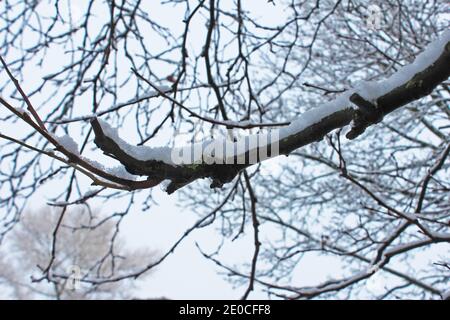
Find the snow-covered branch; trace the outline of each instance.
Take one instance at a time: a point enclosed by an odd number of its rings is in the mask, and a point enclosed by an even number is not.
[[[286,155],[296,149],[322,139],[330,131],[351,124],[351,129],[347,134],[348,139],[353,139],[363,133],[366,128],[380,121],[384,116],[406,104],[430,94],[432,90],[450,76],[450,31],[446,31],[441,37],[433,42],[417,57],[413,63],[402,68],[384,81],[362,82],[353,89],[344,92],[331,101],[304,113],[289,125],[262,137],[263,134],[244,137],[235,141],[224,139],[210,140],[180,148],[133,146],[120,138],[116,131],[106,123],[96,119],[91,122],[96,136],[95,142],[104,152],[120,161],[131,174],[145,175],[149,178],[163,180],[168,179],[172,182],[166,190],[170,193],[199,178],[210,177],[213,181],[210,187],[218,187],[232,180],[240,170],[253,164],[278,155]],[[176,161],[178,155],[183,151],[189,153],[189,157],[183,157],[183,161]],[[271,150],[270,155],[261,156],[262,148]]]

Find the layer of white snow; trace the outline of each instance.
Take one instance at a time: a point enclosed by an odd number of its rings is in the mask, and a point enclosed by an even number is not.
[[[83,160],[91,165],[96,168],[100,170],[120,178],[134,181],[137,180],[138,176],[133,175],[128,172],[122,165],[119,165],[115,167],[110,168],[105,166],[97,161],[86,158],[87,157],[80,156]]]
[[[122,150],[132,157],[141,161],[152,160],[161,161],[172,165],[171,156],[171,148],[167,147],[159,147],[137,146],[132,145],[125,141],[119,137],[117,129],[113,128],[106,122],[98,118],[98,121],[102,128],[104,134],[116,142]]]
[[[64,135],[64,136],[55,137],[59,144],[65,148],[68,151],[74,154],[79,154],[79,149],[78,145],[73,139],[73,138],[68,135]]]
[[[280,139],[282,139],[299,132],[310,126],[319,122],[324,118],[344,109],[350,108],[350,103],[349,99],[351,95],[356,91],[354,90],[349,90],[339,95],[333,100],[325,103],[319,107],[307,111],[301,114],[301,115],[298,119],[294,121],[287,127],[281,128],[280,133]]]
[[[396,88],[405,84],[418,73],[424,70],[440,57],[446,45],[450,40],[450,30],[447,30],[437,39],[429,44],[426,49],[415,58],[414,62],[403,67],[386,79],[378,81],[364,81],[360,82],[352,89],[346,91],[339,95],[333,100],[322,105],[321,107],[312,109],[302,114],[298,120],[292,122],[291,125],[281,129],[280,139],[300,131],[318,122],[325,117],[344,109],[352,105],[349,99],[352,94],[357,93],[365,99],[374,102],[380,97],[386,94]]]
[[[416,74],[422,71],[432,64],[442,53],[446,44],[450,41],[450,30],[447,30],[437,39],[429,44],[426,49],[415,58],[414,62],[401,68],[387,79],[369,82],[365,81],[359,83],[355,89],[365,100],[373,101],[407,82]]]
[[[175,165],[181,164],[176,155],[190,153],[189,161],[182,161],[183,164],[204,162],[208,163],[212,159],[219,157],[226,159],[256,150],[269,143],[272,144],[299,132],[319,122],[326,117],[345,109],[353,107],[349,99],[352,94],[357,93],[367,100],[374,102],[381,96],[406,83],[416,74],[422,71],[436,61],[443,51],[445,46],[450,40],[450,30],[446,30],[440,38],[430,43],[424,51],[418,55],[412,64],[403,67],[388,78],[382,81],[360,82],[355,87],[339,95],[335,99],[304,113],[288,126],[282,128],[278,131],[269,130],[270,139],[260,139],[262,134],[250,135],[240,138],[236,142],[232,142],[224,137],[205,141],[179,148],[138,146],[132,145],[120,138],[117,131],[104,121],[98,120],[105,135],[114,140],[124,152],[136,159],[143,161],[152,160],[161,161],[168,164]],[[276,141],[272,138],[276,132]],[[255,145],[254,141],[263,141]],[[210,154],[212,149],[216,154]],[[197,149],[202,151],[196,153]]]
[[[82,196],[82,198],[88,198],[93,196],[97,194],[99,192],[98,188],[97,190],[93,189],[91,190],[89,190],[85,192]]]
[[[137,176],[131,174],[121,165],[116,166],[111,168],[105,168],[105,171],[117,177],[129,180],[133,180],[133,181],[137,179]]]

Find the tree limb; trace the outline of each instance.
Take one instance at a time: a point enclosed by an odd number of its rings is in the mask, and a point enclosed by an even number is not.
[[[332,130],[343,127],[352,123],[352,128],[346,137],[350,139],[354,139],[364,132],[366,128],[380,121],[386,115],[407,104],[430,94],[436,87],[450,76],[450,33],[445,33],[439,44],[434,43],[435,47],[429,46],[427,50],[443,50],[435,61],[431,61],[401,84],[369,102],[357,88],[345,92],[334,100],[318,108],[306,112],[289,126],[280,130],[279,151],[276,155],[271,151],[270,157],[281,155],[287,155],[298,148],[320,140]],[[97,119],[93,119],[91,123],[96,136],[95,141],[96,145],[108,155],[120,161],[130,173],[138,175],[146,175],[153,179],[168,179],[172,181],[167,190],[169,194],[197,179],[208,177],[212,179],[211,188],[220,187],[225,183],[230,182],[241,170],[254,164],[249,160],[252,152],[259,152],[259,145],[256,150],[248,148],[242,153],[235,156],[245,157],[245,162],[238,165],[236,160],[231,165],[223,159],[217,163],[209,164],[205,163],[175,164],[151,159],[143,161],[129,154],[111,137],[106,134]],[[258,157],[257,163],[266,159]],[[388,83],[391,77],[382,83]],[[315,120],[308,122],[312,116]],[[267,146],[272,150],[273,144]],[[352,107],[352,103],[358,107]]]

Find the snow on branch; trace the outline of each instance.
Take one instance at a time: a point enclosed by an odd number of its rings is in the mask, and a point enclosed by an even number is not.
[[[168,179],[172,181],[166,191],[170,193],[199,178],[210,177],[213,181],[210,187],[218,187],[232,180],[239,171],[253,164],[278,155],[287,154],[300,147],[322,139],[324,135],[337,128],[352,124],[352,128],[347,134],[347,138],[354,139],[363,133],[367,127],[379,122],[389,113],[410,102],[430,94],[432,90],[450,76],[450,30],[447,30],[440,38],[429,44],[423,52],[417,56],[413,63],[402,68],[385,80],[366,82],[361,82],[354,88],[338,95],[335,99],[304,113],[300,117],[281,129],[274,129],[267,133],[246,136],[236,141],[231,141],[225,138],[208,140],[178,148],[163,147],[155,148],[131,145],[119,137],[118,133],[105,122],[94,118],[91,123],[95,133],[95,144],[108,155],[120,161],[131,174],[146,175],[150,178],[163,180]]]

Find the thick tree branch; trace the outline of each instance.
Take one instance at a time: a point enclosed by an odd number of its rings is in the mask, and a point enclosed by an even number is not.
[[[430,94],[436,87],[450,76],[450,32],[446,32],[440,39],[430,44],[426,51],[419,56],[413,64],[406,67],[384,81],[376,83],[367,83],[362,86],[345,92],[332,101],[327,103],[320,107],[306,112],[298,119],[279,131],[279,139],[267,146],[271,151],[275,149],[275,144],[279,145],[279,153],[270,152],[270,157],[282,154],[286,155],[301,147],[320,140],[332,130],[352,124],[352,129],[346,136],[352,140],[363,133],[366,128],[380,121],[384,116],[409,103]],[[247,141],[245,150],[240,153],[234,153],[231,160],[228,155],[216,160],[213,164],[205,162],[203,153],[200,162],[177,164],[153,158],[143,159],[135,156],[125,149],[134,148],[149,148],[129,146],[124,147],[124,143],[120,143],[118,136],[113,136],[95,119],[91,122],[95,133],[95,144],[107,154],[119,160],[131,174],[146,175],[153,179],[170,179],[171,183],[166,191],[170,193],[197,179],[208,177],[213,180],[211,187],[219,187],[230,181],[243,169],[255,163],[250,160],[254,153],[259,154],[261,145],[250,149]],[[238,142],[230,142],[236,151]],[[264,157],[258,156],[256,162],[264,161]],[[172,148],[166,148],[164,152],[168,153],[173,152]],[[245,162],[237,162],[238,157],[244,158]]]

